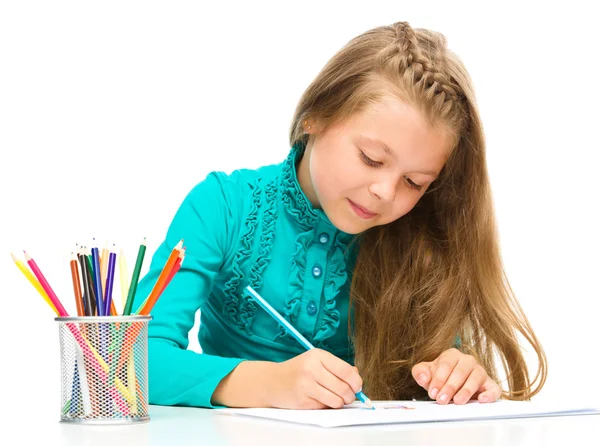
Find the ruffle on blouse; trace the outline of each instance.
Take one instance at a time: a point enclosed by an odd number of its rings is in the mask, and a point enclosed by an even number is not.
[[[286,319],[293,325],[300,309],[300,304],[302,300],[304,278],[306,273],[306,260],[309,246],[315,235],[314,231],[320,219],[323,219],[333,226],[323,211],[313,208],[306,198],[300,187],[296,177],[296,164],[298,157],[304,152],[304,146],[299,144],[294,146],[285,162],[283,170],[281,185],[281,193],[282,201],[287,211],[296,219],[303,231],[298,234],[295,241],[296,249],[292,258],[287,297],[284,312]],[[334,335],[340,323],[340,314],[336,307],[335,299],[341,288],[347,280],[345,253],[346,247],[344,238],[348,235],[338,231],[331,258],[328,264],[328,271],[323,292],[325,301],[321,314],[321,319],[313,339],[321,349],[325,347],[324,340]],[[284,329],[275,338],[288,337]]]
[[[313,208],[300,188],[296,175],[296,162],[304,150],[304,145],[295,145],[284,163],[281,175],[263,188],[260,179],[250,184],[252,191],[252,202],[249,214],[245,221],[245,229],[233,262],[233,274],[224,287],[226,299],[223,311],[237,327],[252,335],[251,326],[258,308],[251,297],[239,289],[244,277],[240,265],[253,256],[253,239],[255,235],[258,219],[258,214],[264,189],[265,209],[262,215],[260,241],[255,261],[251,265],[248,276],[248,284],[258,291],[263,283],[262,275],[271,257],[277,214],[277,200],[280,198],[286,211],[296,220],[301,230],[295,241],[296,248],[292,258],[287,297],[283,314],[290,323],[294,324],[301,306],[303,289],[306,271],[306,262],[309,246],[315,237],[315,230],[321,220],[331,225],[336,234],[323,291],[325,301],[313,340],[318,348],[327,348],[325,340],[335,334],[340,322],[340,314],[336,307],[336,297],[347,280],[345,252],[350,235],[336,230],[322,210]],[[285,337],[292,342],[297,342],[280,326],[281,331],[275,338]]]
[[[260,206],[262,192],[259,179],[250,185],[253,190],[253,198],[250,212],[245,222],[246,228],[240,242],[240,247],[236,253],[233,265],[233,275],[224,287],[224,292],[227,297],[224,307],[224,313],[241,329],[252,335],[251,327],[257,308],[251,298],[244,293],[238,294],[237,290],[243,278],[243,273],[240,267],[241,262],[249,258],[252,253],[252,243],[258,219],[258,210]],[[277,178],[265,187],[266,207],[261,220],[261,235],[258,255],[250,270],[249,285],[258,290],[262,285],[262,273],[270,259],[275,231]]]
[[[335,241],[335,247],[331,257],[329,264],[331,268],[326,278],[324,287],[325,303],[323,311],[323,316],[320,322],[319,327],[314,337],[314,342],[320,342],[334,335],[340,323],[340,314],[336,308],[336,303],[335,299],[339,293],[342,286],[346,283],[348,276],[346,268],[346,252],[347,247],[344,241],[342,241],[343,237],[342,233],[337,233]]]

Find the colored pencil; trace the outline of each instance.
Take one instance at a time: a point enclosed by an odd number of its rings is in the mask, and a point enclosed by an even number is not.
[[[127,379],[128,389],[130,394],[132,398],[131,405],[131,410],[132,414],[137,414],[138,409],[137,406],[136,383],[137,383],[135,370],[134,355],[132,350],[128,356],[127,373]]]
[[[247,286],[246,288],[249,292],[252,298],[271,316],[278,322],[302,345],[308,350],[314,349],[314,346],[278,312],[267,302],[251,287]],[[370,399],[360,390],[356,395],[358,399],[369,407],[374,408]]]
[[[87,377],[87,372],[85,368],[85,363],[82,348],[77,344],[75,344],[76,362],[76,366],[77,364],[80,386],[80,390],[82,398],[84,413],[87,416],[92,413],[92,407],[90,397],[90,392],[89,385]]]
[[[101,281],[103,293],[104,297],[106,294],[106,283],[108,271],[109,252],[108,247],[108,242],[105,242],[105,246],[99,254],[100,267],[101,275]]]
[[[123,315],[130,315],[131,313],[133,302],[137,288],[140,273],[146,249],[146,241],[145,237],[143,241],[140,245],[137,258],[129,287],[127,299],[125,303],[124,308]]]
[[[99,252],[97,247],[93,246],[91,249],[93,265],[94,267],[94,278],[96,302],[97,311],[99,316],[104,316],[104,302],[102,290],[101,272],[99,260]]]
[[[92,278],[92,282],[90,283],[93,289],[95,289],[95,277],[93,261],[91,253],[89,249],[85,245],[84,248],[84,252],[86,260],[88,264],[88,268]]]
[[[96,299],[94,290],[94,286],[92,274],[92,270],[91,263],[87,254],[86,255],[86,250],[84,247],[81,260],[82,264],[82,273],[86,278],[84,282],[86,288],[87,300],[86,302],[88,302],[90,311],[90,316],[93,316],[97,314],[96,303]]]
[[[78,261],[80,265],[81,270],[82,288],[82,295],[84,314],[85,316],[89,316],[93,315],[90,296],[88,292],[87,279],[87,275],[85,265],[86,264],[82,254],[81,253],[81,248],[78,249],[77,255]]]
[[[180,252],[178,256],[177,260],[174,266],[171,270],[163,287],[161,291],[161,295],[162,294],[176,273],[178,272],[185,257],[185,253],[186,249],[187,248],[183,247]]]
[[[161,293],[170,274],[172,269],[177,261],[183,244],[183,239],[173,249],[158,278],[151,292],[145,305],[137,312],[140,314],[147,315],[156,302]]]
[[[111,311],[113,285],[114,283],[114,278],[116,258],[116,253],[111,250],[108,256],[108,268],[106,281],[105,302],[105,315],[110,315]]]
[[[35,288],[38,292],[57,315],[59,315],[58,311],[48,296],[48,295],[44,289],[36,278],[23,262],[22,260],[18,259],[15,255],[11,253],[11,257],[17,266],[25,276],[28,280]]]
[[[47,294],[49,298],[58,312],[59,316],[68,316],[67,312],[64,308],[56,294],[53,290],[41,271],[32,257],[24,251],[25,256],[26,260],[34,274],[37,278],[39,280],[40,284]]]
[[[121,290],[121,303],[123,304],[127,301],[128,287],[128,277],[126,260],[123,248],[122,250],[121,248],[119,258],[119,275]]]
[[[168,285],[171,280],[174,276],[179,270],[183,260],[185,257],[185,246],[181,251],[175,264],[171,270],[163,287],[157,298],[158,299],[162,294]],[[135,314],[140,314],[142,309],[144,308],[149,300],[150,296],[148,296],[144,301],[138,308]],[[149,312],[152,309],[150,308]]]
[[[75,299],[77,312],[78,316],[82,316],[84,315],[82,294],[80,280],[79,269],[77,259],[74,253],[71,253],[71,259],[70,263],[72,279]]]

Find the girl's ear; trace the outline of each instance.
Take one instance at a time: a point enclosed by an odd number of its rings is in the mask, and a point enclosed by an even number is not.
[[[314,134],[318,133],[319,129],[319,126],[317,120],[308,118],[310,119],[305,119],[303,122],[303,126],[304,134]]]

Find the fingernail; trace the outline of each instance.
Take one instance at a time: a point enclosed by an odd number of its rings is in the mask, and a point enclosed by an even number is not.
[[[454,398],[454,402],[457,404],[462,404],[463,400],[462,396],[455,396]]]
[[[435,388],[433,389],[432,389],[430,393],[430,397],[433,399],[435,399],[438,392],[438,390],[439,389]]]
[[[442,394],[440,397],[440,401],[444,403],[445,403],[448,398],[449,397],[445,394]]]
[[[419,375],[418,380],[419,384],[422,385],[426,384],[427,380],[427,375],[423,374]]]
[[[487,397],[485,396],[480,396],[479,399],[479,401],[483,403],[487,401]]]

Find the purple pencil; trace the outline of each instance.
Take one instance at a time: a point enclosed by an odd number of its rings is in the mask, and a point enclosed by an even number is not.
[[[110,315],[111,304],[112,298],[112,292],[114,281],[115,268],[116,260],[116,254],[113,248],[109,254],[108,269],[106,282],[105,303],[105,315]]]

